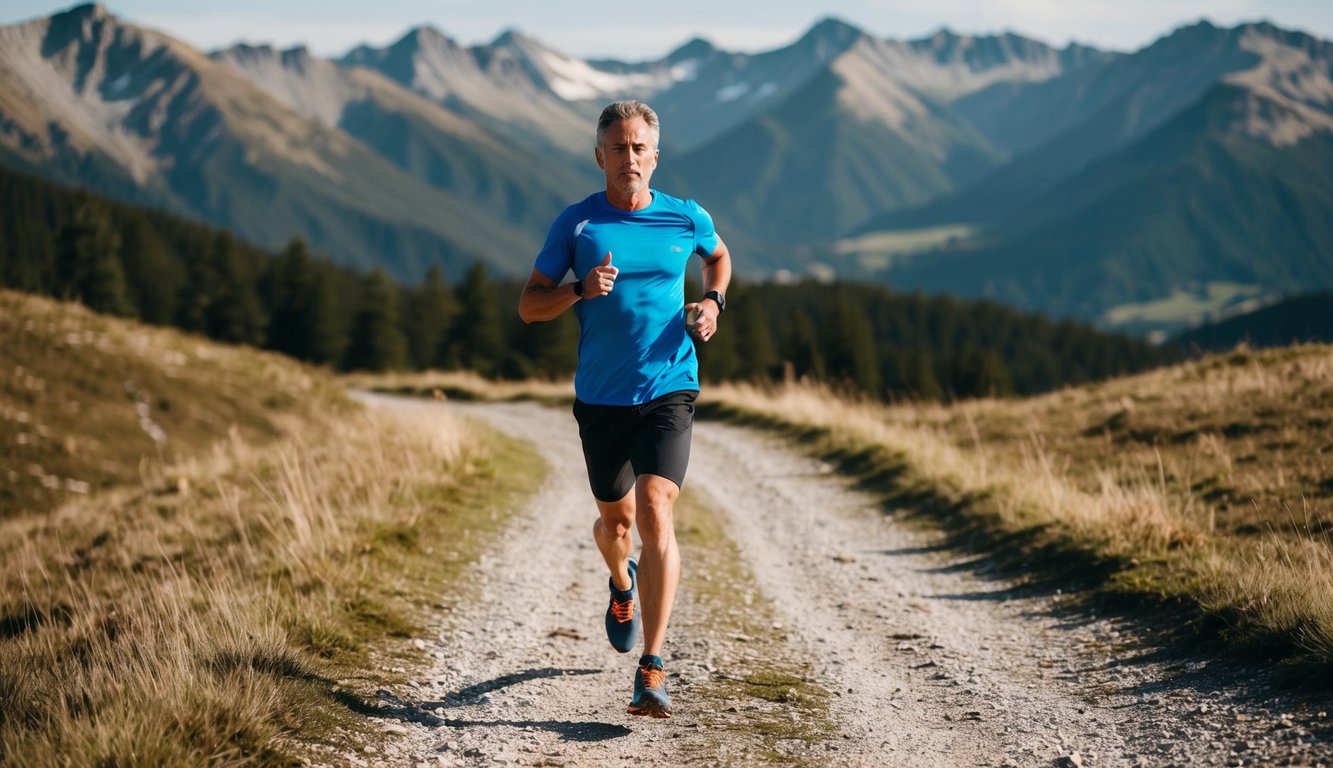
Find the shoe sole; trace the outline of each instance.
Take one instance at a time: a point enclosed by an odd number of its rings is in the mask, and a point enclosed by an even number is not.
[[[644,716],[662,719],[668,719],[672,717],[670,706],[665,706],[655,701],[650,701],[638,707],[631,705],[627,708],[627,713],[636,716]]]
[[[645,694],[644,700],[637,704],[631,703],[626,710],[628,714],[636,716],[645,716],[664,719],[671,717],[671,705],[650,694]]]

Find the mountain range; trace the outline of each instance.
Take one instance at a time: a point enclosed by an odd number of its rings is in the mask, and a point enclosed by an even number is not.
[[[1133,53],[1071,45],[1059,49],[1015,34],[979,37],[942,31],[917,41],[883,40],[837,19],[821,20],[790,46],[754,54],[723,51],[704,39],[689,40],[660,60],[627,62],[569,57],[513,29],[484,45],[462,46],[432,26],[418,27],[384,48],[361,46],[336,59],[319,59],[305,50],[240,45],[206,54],[164,34],[123,21],[100,5],[88,5],[0,30],[0,164],[223,226],[260,245],[275,246],[297,234],[338,261],[415,280],[433,263],[453,277],[478,258],[502,274],[525,275],[549,223],[563,206],[601,187],[590,149],[596,113],[609,100],[633,96],[653,103],[664,123],[657,187],[699,199],[714,215],[746,278],[810,274],[886,281],[895,287],[991,297],[1031,309],[1138,329],[1178,326],[1190,312],[1222,311],[1226,304],[1333,285],[1333,44],[1261,22],[1224,29],[1202,22],[1178,29]]]

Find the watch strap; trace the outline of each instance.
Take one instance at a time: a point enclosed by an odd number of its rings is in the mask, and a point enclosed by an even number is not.
[[[715,290],[710,290],[704,294],[703,298],[713,300],[717,305],[720,313],[726,310],[726,303],[724,295],[720,292]]]

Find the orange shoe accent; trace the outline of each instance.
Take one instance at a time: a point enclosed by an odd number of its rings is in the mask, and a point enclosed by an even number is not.
[[[643,677],[645,688],[654,689],[662,687],[664,683],[666,675],[664,670],[649,666],[641,668],[641,673]]]
[[[609,607],[612,615],[616,621],[623,624],[632,621],[634,617],[634,603],[633,599],[629,599],[622,602],[618,600],[613,599]]]

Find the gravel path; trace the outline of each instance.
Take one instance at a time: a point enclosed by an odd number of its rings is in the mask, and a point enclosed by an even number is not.
[[[677,715],[666,721],[624,715],[636,655],[611,651],[601,631],[607,576],[590,538],[593,514],[573,421],[567,411],[528,404],[450,405],[539,447],[551,470],[529,509],[516,510],[510,530],[475,570],[475,598],[458,598],[442,618],[439,636],[425,640],[438,662],[417,686],[385,693],[389,752],[365,760],[402,765],[530,765],[826,763],[835,765],[954,766],[1315,765],[1333,763],[1327,705],[1263,693],[1262,683],[1216,659],[1166,660],[1122,625],[1070,610],[1060,595],[1036,595],[1012,583],[979,575],[975,561],[940,548],[939,537],[900,525],[869,496],[852,490],[826,466],[761,433],[721,424],[697,423],[687,494],[716,515],[731,541],[682,541],[686,572],[665,656]],[[742,682],[753,669],[799,668],[800,695],[754,697]],[[719,587],[748,622],[773,631],[743,633],[708,600]],[[385,407],[422,407],[375,397]]]

